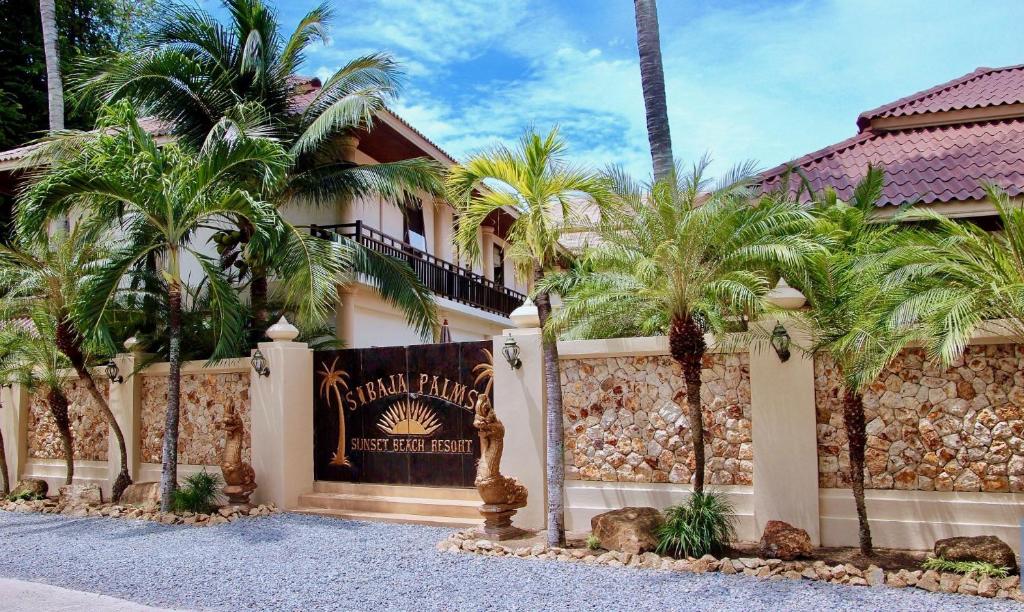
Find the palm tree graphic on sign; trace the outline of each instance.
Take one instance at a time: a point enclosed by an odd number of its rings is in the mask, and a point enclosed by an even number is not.
[[[319,372],[321,376],[320,393],[322,398],[330,405],[333,398],[338,411],[339,423],[339,431],[338,448],[332,456],[331,465],[343,466],[347,467],[351,465],[346,452],[346,442],[345,421],[343,409],[343,396],[349,389],[348,381],[350,377],[348,373],[337,367],[338,357],[336,357],[329,366],[324,361]]]

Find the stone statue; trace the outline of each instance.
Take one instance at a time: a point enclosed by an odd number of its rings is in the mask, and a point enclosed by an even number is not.
[[[229,402],[226,407],[224,417],[221,423],[226,435],[225,449],[221,466],[225,483],[223,491],[232,506],[250,507],[249,498],[252,492],[256,488],[254,471],[250,464],[243,461],[241,455],[244,432],[242,419],[234,408],[233,402]]]
[[[518,536],[522,532],[511,525],[511,518],[518,508],[525,506],[527,501],[527,489],[514,478],[503,476],[500,472],[500,464],[503,451],[504,426],[495,414],[488,395],[480,394],[475,405],[475,416],[473,424],[478,431],[481,448],[481,456],[478,462],[475,484],[484,503],[479,509],[485,520],[484,533],[494,539],[503,540]]]

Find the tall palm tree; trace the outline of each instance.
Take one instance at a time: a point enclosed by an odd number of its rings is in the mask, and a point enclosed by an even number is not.
[[[768,309],[764,297],[771,288],[770,270],[783,266],[799,267],[803,257],[815,247],[805,234],[810,218],[801,207],[781,197],[766,197],[751,206],[751,164],[739,167],[713,186],[704,176],[709,160],[705,157],[687,174],[673,173],[670,180],[642,186],[621,172],[614,172],[614,197],[619,213],[605,220],[599,228],[600,243],[587,252],[582,272],[572,273],[562,309],[554,315],[553,325],[568,336],[590,338],[668,334],[671,357],[683,368],[694,460],[693,484],[695,493],[703,495],[705,480],[705,437],[700,395],[702,360],[707,350],[706,333],[723,342],[727,331],[738,331],[735,321],[753,319]]]
[[[284,181],[262,197],[278,206],[294,200],[315,206],[338,207],[369,194],[397,204],[409,192],[441,193],[441,168],[435,161],[420,158],[362,166],[341,158],[339,138],[371,130],[375,117],[398,92],[400,72],[392,57],[382,53],[355,58],[326,79],[320,88],[311,91],[297,75],[309,46],[324,40],[332,12],[325,3],[305,14],[289,37],[284,34],[276,12],[262,0],[224,0],[230,20],[223,24],[198,7],[177,4],[164,13],[138,49],[94,61],[76,78],[75,90],[108,102],[128,99],[147,112],[167,121],[180,141],[200,148],[213,132],[271,135],[281,140],[293,155]],[[242,225],[237,232],[218,236],[219,249],[230,262],[241,251],[249,276],[254,328],[262,335],[265,320],[268,266],[273,255],[248,244],[251,229]]]
[[[807,257],[802,270],[787,272],[789,282],[806,296],[809,309],[802,321],[808,324],[813,343],[812,352],[824,354],[831,358],[843,381],[843,420],[850,458],[849,477],[858,517],[860,550],[864,555],[872,555],[873,547],[864,494],[866,432],[863,394],[879,373],[906,344],[907,338],[898,338],[870,319],[885,296],[879,281],[889,258],[901,256],[900,235],[907,230],[896,224],[881,222],[874,217],[884,182],[884,172],[879,166],[869,166],[865,176],[856,186],[849,202],[839,201],[835,191],[828,189],[816,195],[811,211],[814,217],[814,231],[826,248]]]
[[[515,266],[518,274],[536,283],[557,269],[563,257],[558,240],[566,230],[571,230],[578,215],[573,206],[574,201],[589,199],[601,206],[606,192],[606,181],[599,175],[566,162],[566,146],[556,128],[543,135],[531,131],[524,134],[515,148],[499,146],[452,168],[447,183],[449,197],[458,209],[459,221],[454,238],[460,252],[472,259],[479,258],[481,247],[477,239],[479,229],[490,215],[506,207],[518,211],[519,216],[509,228],[506,238],[509,245],[506,255]],[[547,336],[543,342],[543,353],[546,399],[547,491],[548,495],[547,538],[550,545],[564,544],[563,493],[564,469],[561,383],[556,340]],[[549,291],[536,291],[535,298],[541,325],[546,325],[552,311]]]
[[[238,353],[242,323],[238,298],[216,263],[196,250],[191,240],[201,227],[242,220],[252,225],[258,240],[273,240],[278,234],[278,217],[274,208],[238,186],[241,177],[256,177],[265,182],[277,182],[288,163],[288,154],[279,145],[264,139],[214,140],[196,156],[175,145],[160,146],[141,128],[131,108],[124,104],[103,111],[98,131],[75,136],[85,144],[46,173],[23,194],[16,228],[25,239],[41,239],[49,220],[74,208],[83,211],[82,230],[86,236],[116,238],[116,245],[103,260],[93,263],[81,284],[77,316],[81,329],[97,330],[132,270],[144,265],[148,257],[155,255],[167,284],[170,357],[169,387],[162,455],[161,507],[168,512],[177,483],[178,427],[180,408],[180,367],[181,299],[183,291],[182,257],[193,255],[207,276],[217,340],[212,360]],[[324,257],[310,265],[321,284],[329,283],[338,270],[333,259]]]
[[[645,106],[647,127],[655,180],[666,180],[675,169],[668,117],[656,0],[634,0],[634,4],[642,86]]]
[[[73,435],[70,422],[69,401],[64,390],[67,381],[62,371],[70,367],[70,362],[56,346],[56,335],[57,323],[45,310],[36,308],[30,312],[28,317],[19,321],[7,321],[0,329],[0,379],[8,383],[18,384],[32,393],[41,393],[58,430],[66,466],[65,484],[72,484],[74,473],[74,454]]]
[[[64,130],[64,97],[58,46],[58,35],[55,0],[40,0],[39,4],[45,57],[48,105],[49,129],[53,131]]]
[[[54,341],[76,372],[90,395],[102,412],[114,435],[119,449],[120,471],[112,487],[112,498],[116,501],[131,482],[124,436],[107,400],[99,390],[89,366],[95,365],[93,356],[73,320],[72,311],[79,298],[82,277],[87,274],[89,266],[100,257],[101,251],[96,244],[84,239],[78,229],[67,235],[59,231],[33,243],[16,236],[7,244],[0,244],[0,288],[4,292],[0,307],[6,318],[15,317],[34,308],[45,311],[57,323],[54,332]]]

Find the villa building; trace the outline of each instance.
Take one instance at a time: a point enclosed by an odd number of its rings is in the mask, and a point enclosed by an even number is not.
[[[516,278],[511,262],[505,259],[505,236],[517,213],[511,209],[500,211],[487,220],[479,234],[481,260],[472,263],[456,254],[452,241],[456,215],[451,203],[422,193],[410,193],[403,203],[390,203],[378,198],[363,198],[331,208],[316,208],[295,203],[284,207],[283,214],[288,221],[326,238],[338,234],[356,240],[366,248],[407,261],[423,284],[433,292],[440,321],[447,321],[452,341],[486,340],[512,325],[507,315],[524,301],[527,285]],[[335,322],[337,335],[351,348],[417,344],[436,340],[421,337],[406,323],[403,314],[380,298],[369,285],[360,282],[342,288]],[[338,148],[341,160],[361,164],[383,163],[425,156],[447,167],[457,163],[450,155],[390,110],[379,112],[372,130],[342,138]],[[0,194],[13,194],[17,184],[17,170],[31,146],[0,152]],[[312,78],[298,84],[297,108],[311,100],[321,81]],[[169,130],[154,119],[143,119],[143,126],[160,141],[170,139]],[[185,277],[194,283],[203,276],[197,262],[183,262]],[[211,255],[215,256],[212,244],[208,247]],[[200,243],[209,236],[199,235]]]
[[[858,133],[852,137],[762,173],[763,186],[768,189],[778,187],[787,170],[793,169],[789,185],[794,191],[803,175],[815,191],[831,185],[842,199],[849,198],[869,163],[882,165],[886,173],[883,195],[878,203],[881,214],[892,214],[902,205],[928,206],[950,217],[969,218],[985,227],[996,227],[993,207],[987,200],[983,187],[985,183],[995,184],[1015,196],[1024,192],[1024,65],[999,68],[982,67],[963,76],[862,113],[857,119]]]

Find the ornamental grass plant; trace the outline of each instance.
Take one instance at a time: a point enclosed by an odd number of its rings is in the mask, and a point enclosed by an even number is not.
[[[722,493],[711,491],[693,494],[682,504],[672,506],[665,510],[666,522],[657,530],[658,544],[655,551],[659,554],[670,555],[679,558],[691,557],[698,558],[726,547],[735,534],[733,523],[733,507]]]

